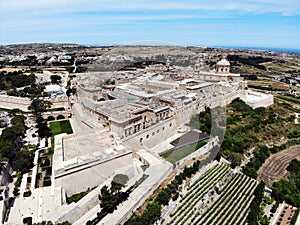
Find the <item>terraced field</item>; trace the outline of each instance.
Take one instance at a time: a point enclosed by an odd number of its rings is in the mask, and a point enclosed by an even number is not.
[[[274,182],[277,181],[281,180],[285,174],[287,168],[291,161],[299,156],[300,156],[300,145],[294,145],[296,146],[292,146],[285,150],[272,155],[266,161],[258,171],[260,179],[261,179],[265,182],[267,186],[271,187]]]
[[[257,184],[256,181],[242,174],[233,172],[227,165],[222,164],[214,167],[209,170],[191,185],[181,198],[179,203],[172,213],[167,217],[165,219],[167,225],[172,225],[170,224],[179,225],[189,224],[200,225],[200,224],[207,225],[229,225],[227,224],[236,225],[244,225],[249,206],[253,197],[253,193]]]

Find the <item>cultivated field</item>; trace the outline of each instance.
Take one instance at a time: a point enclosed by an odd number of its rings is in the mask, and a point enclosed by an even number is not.
[[[214,167],[209,170],[203,175],[189,186],[187,190],[180,199],[169,215],[165,216],[165,222],[167,225],[176,224],[184,225],[185,224],[196,224],[194,225],[203,224],[219,224],[221,225],[234,224],[238,225],[245,224],[249,206],[254,196],[253,193],[257,185],[256,181],[242,174],[233,172],[228,166],[222,164]]]
[[[286,169],[291,161],[299,156],[300,156],[300,145],[295,145],[297,146],[292,146],[285,150],[270,156],[266,161],[261,167],[258,172],[259,174],[259,178],[263,180],[266,184],[267,186],[271,187],[274,182],[282,179],[286,172]]]

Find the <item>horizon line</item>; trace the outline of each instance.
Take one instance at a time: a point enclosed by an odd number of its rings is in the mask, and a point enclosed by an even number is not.
[[[300,54],[300,47],[288,47],[260,46],[242,46],[238,45],[234,46],[230,45],[210,45],[190,44],[186,45],[169,43],[161,41],[157,41],[157,44],[153,44],[147,43],[138,42],[130,44],[129,43],[125,44],[112,43],[110,44],[83,43],[65,42],[36,42],[18,43],[0,44],[0,47],[4,46],[15,45],[23,45],[44,44],[51,44],[64,45],[62,44],[71,45],[76,45],[88,47],[107,47],[126,46],[142,46],[163,47],[192,47],[209,48],[213,48],[234,49],[240,49],[255,50],[276,51],[292,50],[296,50],[297,51],[292,53],[295,53]]]

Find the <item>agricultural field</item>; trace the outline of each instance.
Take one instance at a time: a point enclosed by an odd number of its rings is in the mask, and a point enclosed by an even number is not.
[[[286,63],[268,63],[264,66],[268,69],[266,70],[279,73],[283,72],[284,73],[295,73],[295,74],[299,73],[300,69],[300,66],[296,65],[294,65]]]
[[[259,176],[267,185],[271,187],[275,181],[278,181],[282,179],[286,172],[286,169],[292,160],[300,156],[300,145],[295,145],[297,146],[292,146],[285,150],[272,155],[269,157],[259,170]]]
[[[202,224],[225,224],[236,224],[240,225],[245,224],[250,204],[254,196],[253,194],[257,184],[255,180],[240,173],[235,172],[228,166],[223,164],[219,164],[209,170],[196,180],[189,185],[186,191],[182,191],[181,196],[175,203],[174,201],[175,206],[171,213],[165,215],[165,224],[170,225],[174,224],[175,225],[193,224],[197,225]]]
[[[283,82],[274,81],[270,79],[266,79],[264,78],[258,77],[258,80],[249,80],[248,82],[248,86],[252,88],[265,90],[276,91],[288,91],[289,89],[289,85],[287,84],[281,83]]]

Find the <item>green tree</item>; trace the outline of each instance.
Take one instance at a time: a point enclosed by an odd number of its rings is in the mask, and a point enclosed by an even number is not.
[[[76,88],[68,88],[66,92],[67,96],[70,97],[72,93],[74,95],[76,92]]]
[[[29,151],[24,149],[16,153],[16,155],[13,161],[12,166],[15,171],[20,171],[23,173],[27,173],[33,165],[33,152]]]
[[[33,99],[29,108],[32,110],[33,114],[34,114],[37,125],[38,130],[38,134],[39,138],[47,138],[51,136],[51,131],[47,123],[43,117],[42,118],[42,113],[47,111],[47,109],[51,107],[51,103],[42,99],[34,98],[36,99]]]
[[[1,157],[6,157],[10,158],[12,157],[11,154],[13,154],[14,145],[14,141],[13,141],[9,139],[3,139],[1,136],[0,143],[0,153]]]
[[[101,195],[99,195],[100,205],[101,206],[103,211],[108,213],[112,213],[116,208],[117,204],[117,200],[115,196],[109,191],[107,186],[105,185],[101,190]]]
[[[113,193],[122,189],[128,181],[129,179],[127,175],[123,174],[116,174],[113,179],[111,183],[111,190]]]
[[[61,82],[61,78],[62,80],[61,76],[57,75],[51,75],[50,77],[52,85],[53,84],[60,84]]]
[[[51,137],[52,133],[51,130],[48,125],[46,121],[43,119],[42,121],[37,124],[37,129],[38,127],[37,133],[38,131],[38,135],[41,139],[45,138],[47,138]]]
[[[51,106],[51,102],[43,100],[43,99],[42,99],[37,98],[33,99],[30,106],[29,107],[30,111],[31,109],[36,119],[40,116],[42,112],[46,112],[48,108],[52,107]]]
[[[161,191],[158,195],[156,199],[156,201],[160,203],[162,205],[168,205],[170,197],[171,197],[170,193],[169,192],[168,193],[165,189]]]

